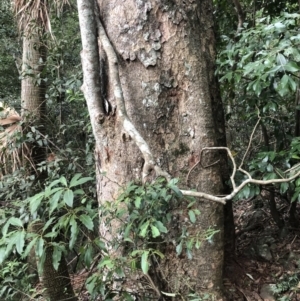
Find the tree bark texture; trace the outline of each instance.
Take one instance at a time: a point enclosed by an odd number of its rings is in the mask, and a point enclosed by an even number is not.
[[[33,125],[38,128],[39,132],[45,133],[46,99],[45,101],[46,85],[42,73],[45,67],[46,53],[46,47],[42,43],[42,37],[43,33],[41,29],[35,28],[32,26],[27,26],[23,38],[23,47],[22,70],[21,95],[22,117],[31,122],[33,121]],[[30,158],[32,159],[33,166],[45,160],[46,156],[45,148],[40,146],[36,142],[31,149],[31,154]]]
[[[53,266],[53,249],[50,247],[48,247],[45,252],[46,252],[46,258],[44,264],[42,275],[42,282],[43,286],[46,290],[45,291],[45,296],[51,301],[66,301],[64,300],[72,301],[76,301],[78,300],[74,293],[70,278],[66,261],[63,254],[59,265],[58,270],[55,270]]]
[[[212,0],[196,1],[182,1],[98,0],[102,22],[118,57],[120,76],[126,108],[129,117],[139,132],[149,145],[156,161],[155,163],[172,176],[180,179],[180,187],[218,195],[223,193],[222,177],[218,153],[205,152],[200,159],[201,148],[217,146],[217,132],[215,118],[215,107],[211,86],[214,70],[210,60],[215,56],[215,45],[213,29]],[[180,295],[187,296],[188,292],[195,292],[200,295],[207,292],[213,296],[211,300],[222,300],[223,234],[223,206],[199,198],[196,206],[201,212],[200,218],[191,226],[190,235],[195,235],[212,228],[220,231],[210,240],[203,242],[199,250],[193,250],[193,260],[188,259],[184,254],[178,258],[173,244],[167,245],[166,256],[163,262],[165,291],[175,293],[181,301]],[[106,174],[98,176],[98,190],[99,202],[112,201],[116,198],[122,186],[132,180],[141,181],[145,159],[136,143],[124,128],[119,115],[111,113],[101,120],[101,126],[94,131],[97,141],[96,158],[99,170]],[[118,109],[111,82],[106,69],[107,64],[102,62],[101,76],[106,74],[108,79],[101,90],[113,112]],[[187,223],[188,217],[187,212],[177,217],[179,226]],[[101,235],[109,237],[108,229],[101,225],[100,230]]]

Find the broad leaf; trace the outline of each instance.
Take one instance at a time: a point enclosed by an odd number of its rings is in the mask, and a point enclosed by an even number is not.
[[[27,244],[26,248],[23,254],[22,253],[22,258],[26,258],[31,250],[34,246],[38,238],[39,237],[36,237],[32,239],[31,240],[29,243],[30,244]]]
[[[70,184],[69,188],[70,186],[70,188],[76,186],[83,184],[89,181],[93,180],[93,178],[91,177],[86,177],[80,178],[81,176],[81,174],[77,174],[71,179]]]
[[[32,215],[36,212],[41,203],[41,201],[42,201],[44,197],[44,193],[41,193],[37,194],[29,199],[29,203],[30,211]]]
[[[58,208],[58,202],[62,194],[63,190],[64,189],[61,189],[55,193],[50,199],[49,203],[50,205],[49,212],[50,216],[54,210]]]
[[[11,225],[19,227],[23,227],[23,223],[22,222],[19,218],[13,217],[11,217],[8,221]]]
[[[152,237],[156,238],[156,237],[160,236],[160,232],[157,227],[156,227],[153,225],[151,225]]]
[[[67,186],[67,181],[65,177],[63,175],[59,180],[63,185],[67,187],[68,185]]]
[[[190,221],[193,223],[197,222],[196,221],[196,217],[195,214],[193,210],[189,210],[188,214],[189,214]]]
[[[25,243],[25,238],[26,234],[25,231],[18,231],[16,236],[16,248],[17,252],[21,255],[22,254]]]
[[[144,251],[141,257],[141,267],[144,274],[147,274],[149,269],[149,264],[148,259],[149,251],[145,251],[145,253]]]
[[[65,204],[69,206],[69,207],[73,207],[74,194],[72,190],[69,189],[65,191],[64,196],[64,200]]]
[[[157,228],[158,228],[160,232],[165,233],[169,232],[168,231],[166,227],[165,227],[161,221],[155,221],[155,224]]]
[[[149,221],[145,222],[140,228],[140,232],[139,235],[143,237],[145,237],[147,233],[147,230],[149,226]]]
[[[90,216],[89,216],[85,214],[81,215],[80,215],[79,219],[88,230],[93,230],[94,226],[93,222]]]

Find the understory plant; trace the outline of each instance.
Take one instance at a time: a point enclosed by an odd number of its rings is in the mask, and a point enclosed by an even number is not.
[[[23,281],[27,278],[30,279],[30,274],[25,265],[27,258],[31,256],[33,249],[37,259],[36,266],[40,273],[43,269],[47,249],[51,248],[53,252],[52,261],[54,269],[58,269],[63,254],[70,261],[75,259],[74,271],[80,267],[89,267],[93,260],[93,256],[98,253],[101,243],[98,237],[94,232],[98,225],[98,211],[94,200],[88,190],[87,183],[93,181],[93,177],[84,177],[80,174],[75,174],[69,181],[64,175],[53,181],[40,192],[23,200],[13,200],[1,209],[1,217],[0,261],[3,276],[0,280],[1,285],[0,298],[7,300],[15,300],[16,296],[23,296],[24,300],[33,298],[31,287],[34,283]],[[14,270],[9,276],[3,272],[10,267],[15,267],[21,264],[25,266],[20,270]],[[39,231],[34,231],[31,225],[38,223],[42,225]]]
[[[134,300],[136,296],[131,294],[130,288],[126,286],[126,282],[133,278],[144,284],[135,294],[142,296],[149,295],[174,297],[180,296],[180,292],[167,292],[167,281],[160,269],[169,245],[176,249],[177,256],[186,256],[192,260],[194,248],[199,248],[204,240],[211,241],[213,236],[218,230],[213,228],[207,229],[204,234],[200,232],[195,235],[189,233],[190,226],[196,222],[199,210],[194,208],[195,199],[184,197],[176,185],[178,180],[174,179],[168,182],[163,178],[157,178],[154,183],[138,184],[132,182],[127,185],[115,201],[103,203],[100,208],[101,216],[101,222],[105,224],[108,230],[115,234],[110,241],[105,241],[105,249],[95,272],[87,279],[86,286],[92,297],[96,298],[100,296],[104,300],[112,300],[116,295],[123,300]],[[178,227],[178,216],[186,216],[185,222],[181,229],[180,236],[174,234],[172,229]],[[207,300],[205,296],[197,296],[191,291],[190,295],[188,300]]]

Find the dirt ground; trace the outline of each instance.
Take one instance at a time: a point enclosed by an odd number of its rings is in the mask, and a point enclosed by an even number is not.
[[[236,230],[236,256],[226,263],[224,279],[224,285],[227,297],[229,301],[253,301],[258,300],[271,301],[275,300],[284,301],[291,301],[300,300],[300,227],[296,228],[286,227],[285,231],[280,231],[271,216],[268,204],[265,201],[259,208],[255,208],[253,200],[245,200],[234,203],[234,211]],[[276,205],[280,214],[287,221],[287,213],[289,209],[289,204],[280,200],[276,200]],[[255,251],[259,245],[264,245],[267,249],[269,257],[261,256]],[[299,217],[300,210],[297,208],[297,217]]]

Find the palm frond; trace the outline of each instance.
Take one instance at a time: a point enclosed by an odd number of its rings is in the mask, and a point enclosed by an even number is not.
[[[17,170],[21,165],[20,149],[17,147],[15,147],[16,143],[16,134],[21,132],[22,128],[19,122],[22,118],[14,109],[7,107],[2,107],[0,121],[0,126],[5,126],[4,130],[0,132],[0,178],[2,174],[5,174]]]

